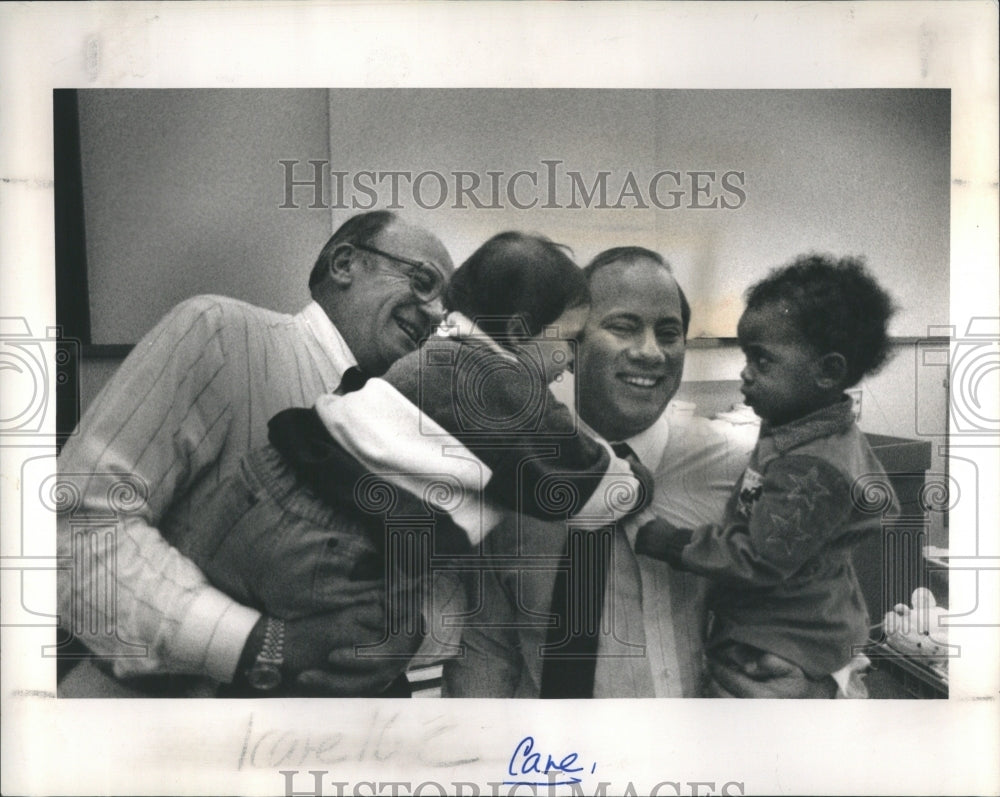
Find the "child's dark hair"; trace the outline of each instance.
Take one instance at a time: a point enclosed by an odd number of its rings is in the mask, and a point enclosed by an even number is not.
[[[746,293],[747,310],[775,302],[783,302],[788,306],[794,322],[810,345],[822,354],[833,352],[841,354],[847,361],[846,388],[854,385],[865,376],[876,372],[889,358],[890,342],[887,329],[889,320],[897,309],[891,297],[866,270],[864,258],[848,257],[836,259],[829,255],[809,254],[800,256],[788,265],[772,270],[768,276],[750,287]]]
[[[531,337],[540,334],[543,327],[557,320],[567,309],[588,304],[590,300],[587,279],[562,246],[541,236],[509,231],[495,235],[478,248],[455,272],[449,281],[444,297],[445,307],[460,312],[477,322],[483,331],[502,342],[510,317],[522,317],[526,334]]]

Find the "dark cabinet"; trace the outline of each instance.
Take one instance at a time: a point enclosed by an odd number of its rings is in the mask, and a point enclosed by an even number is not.
[[[873,622],[880,622],[885,612],[898,603],[909,603],[913,590],[918,586],[928,586],[922,551],[928,543],[927,534],[928,521],[927,506],[935,497],[928,485],[926,474],[931,462],[931,442],[919,441],[869,434],[867,438],[874,452],[882,464],[900,504],[899,515],[888,515],[883,518],[881,535],[871,537],[855,549],[854,562]],[[937,595],[939,603],[946,603],[945,596]]]
[[[881,625],[883,615],[898,603],[910,604],[912,592],[919,586],[931,587],[939,605],[948,605],[947,574],[929,568],[922,552],[928,543],[929,512],[943,511],[948,504],[945,481],[935,476],[927,478],[931,462],[931,442],[869,434],[868,440],[884,468],[900,505],[899,514],[888,513],[883,517],[881,535],[874,535],[854,550],[854,564],[872,618],[871,645],[867,652],[873,663],[873,671],[866,680],[872,698],[947,698],[947,680],[942,671],[919,659],[903,656],[884,643]]]

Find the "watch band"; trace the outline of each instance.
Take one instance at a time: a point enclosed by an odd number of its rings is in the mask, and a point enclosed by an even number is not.
[[[262,647],[253,664],[247,673],[247,680],[254,689],[265,691],[274,690],[282,681],[281,668],[284,662],[283,654],[285,631],[284,621],[273,617],[266,617],[265,632]]]

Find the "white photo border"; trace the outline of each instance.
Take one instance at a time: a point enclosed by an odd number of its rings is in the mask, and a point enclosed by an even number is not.
[[[960,339],[975,320],[998,318],[997,5],[991,2],[741,3],[164,3],[13,3],[0,8],[0,279],[0,317],[25,318],[36,336],[55,325],[51,89],[113,87],[332,87],[881,88],[950,88],[952,96],[951,325]],[[36,651],[55,637],[50,629],[15,625],[12,618],[22,605],[54,607],[54,583],[31,582],[40,593],[24,596],[17,570],[26,566],[15,547],[23,532],[16,476],[27,458],[52,455],[51,441],[33,448],[1,446],[3,555],[2,777],[4,794],[261,794],[314,793],[312,770],[322,772],[323,794],[390,794],[389,782],[410,784],[405,788],[468,793],[505,794],[504,769],[517,741],[530,733],[554,757],[574,752],[595,767],[582,792],[648,792],[659,783],[660,793],[999,793],[998,683],[997,496],[1000,472],[996,437],[953,438],[950,455],[975,464],[979,502],[958,503],[951,527],[977,530],[976,547],[966,564],[980,571],[975,594],[951,597],[978,610],[977,622],[950,630],[964,652],[953,671],[951,698],[945,701],[768,702],[619,700],[552,703],[507,701],[56,701],[55,665],[40,667]],[[37,557],[38,568],[54,568],[54,534],[48,557]]]

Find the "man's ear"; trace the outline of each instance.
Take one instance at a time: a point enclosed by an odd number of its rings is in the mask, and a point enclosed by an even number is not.
[[[836,352],[832,352],[821,356],[816,362],[816,372],[815,381],[817,386],[824,390],[832,390],[841,388],[846,383],[847,373],[847,362],[844,356]]]
[[[350,243],[342,243],[337,246],[328,258],[327,271],[332,284],[342,289],[348,288],[353,283],[353,272],[355,265],[354,255],[356,251]]]

